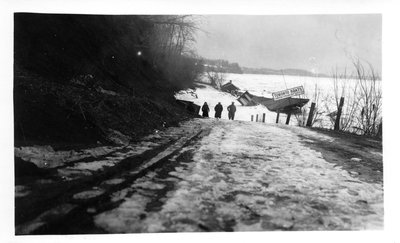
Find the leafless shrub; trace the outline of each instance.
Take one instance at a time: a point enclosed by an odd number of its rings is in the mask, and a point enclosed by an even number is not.
[[[373,67],[369,63],[367,70],[360,60],[356,59],[352,62],[355,69],[355,74],[351,75],[347,75],[346,71],[342,74],[338,74],[337,68],[333,73],[332,77],[333,85],[333,96],[331,99],[335,105],[334,108],[330,107],[328,101],[325,106],[333,126],[334,125],[337,112],[339,106],[340,98],[344,97],[344,105],[342,111],[342,115],[340,120],[339,129],[343,131],[367,135],[377,135],[379,124],[381,121],[382,95],[380,84],[380,79]]]
[[[352,63],[354,64],[356,71],[356,76],[358,83],[360,87],[360,91],[358,95],[360,113],[357,117],[357,123],[358,127],[362,130],[364,135],[376,135],[378,131],[378,126],[381,121],[382,99],[382,94],[380,78],[372,66],[369,63],[367,71],[364,66],[360,61],[361,60],[357,60]]]
[[[205,74],[210,84],[214,87],[218,89],[220,89],[223,84],[226,80],[226,76],[225,72],[221,69],[217,67],[209,67],[205,69]]]
[[[321,96],[322,94],[321,89],[319,88],[317,82],[314,87],[314,91],[312,95],[308,95],[308,92],[306,92],[306,96],[311,98],[310,100],[316,104],[311,122],[312,126],[317,123],[321,123],[322,114],[323,116],[324,112],[322,109],[323,100]],[[299,126],[306,126],[310,110],[310,108],[306,107],[302,107],[304,108],[301,108],[300,112],[295,114],[296,119]]]
[[[296,113],[295,116],[297,123],[298,126],[306,126],[307,119],[308,109],[307,109],[303,107],[303,108],[300,109],[299,113]]]
[[[344,73],[340,74],[336,68],[333,72],[332,76],[333,88],[333,96],[334,108],[330,107],[328,101],[325,106],[329,116],[332,127],[334,126],[338,108],[339,110],[339,106],[341,97],[343,97],[345,102],[342,110],[342,114],[339,126],[339,129],[343,131],[352,131],[354,126],[354,121],[355,121],[359,105],[358,102],[360,101],[357,99],[358,93],[358,82],[352,85],[351,82],[352,82],[351,78],[347,73],[347,69],[345,69]]]

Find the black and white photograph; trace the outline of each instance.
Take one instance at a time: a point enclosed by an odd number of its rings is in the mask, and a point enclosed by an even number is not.
[[[1,170],[11,178],[8,199],[13,207],[9,210],[11,239],[21,240],[31,236],[100,236],[125,234],[133,240],[139,235],[156,235],[161,242],[164,235],[179,235],[190,233],[213,236],[215,232],[233,237],[238,233],[265,233],[256,240],[265,241],[270,233],[306,232],[312,237],[313,233],[383,233],[393,230],[387,216],[393,214],[387,206],[387,190],[394,179],[386,177],[391,163],[395,161],[389,140],[395,119],[396,107],[383,88],[397,81],[386,75],[385,60],[385,12],[381,9],[349,12],[344,4],[334,12],[315,11],[287,13],[266,11],[248,12],[229,11],[213,13],[198,11],[138,11],[133,3],[124,11],[65,11],[16,8],[8,12],[8,28],[12,30],[11,43],[10,80],[6,80],[11,89],[9,106],[11,110],[10,155],[2,161],[8,166]]]

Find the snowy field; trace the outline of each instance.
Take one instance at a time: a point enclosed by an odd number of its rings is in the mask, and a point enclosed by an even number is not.
[[[305,95],[300,97],[311,99],[304,107],[308,110],[312,102],[317,102],[324,113],[322,116],[322,121],[314,126],[330,128],[331,124],[327,115],[329,113],[326,108],[327,105],[330,111],[335,111],[334,91],[334,83],[332,78],[319,77],[271,75],[245,74],[232,74],[230,73],[225,76],[226,81],[232,80],[232,83],[238,87],[243,91],[248,91],[252,94],[272,98],[272,93],[278,91],[298,86],[303,86],[305,90]],[[197,96],[190,92],[184,91],[177,94],[175,98],[192,101],[196,104],[203,105],[206,101],[211,109],[210,117],[214,117],[214,106],[220,101],[224,108],[222,115],[222,119],[228,119],[226,108],[233,101],[237,107],[237,111],[235,116],[235,120],[250,121],[253,114],[255,118],[258,113],[260,121],[263,113],[266,113],[266,123],[274,123],[276,118],[276,113],[268,111],[266,107],[262,106],[248,107],[241,106],[235,97],[227,93],[218,91],[208,85],[204,88],[197,88],[194,92]],[[347,92],[351,93],[355,88],[357,84],[356,80],[349,79],[344,84]],[[285,123],[286,119],[286,114],[280,114],[280,123]],[[297,120],[293,115],[290,122],[291,125],[297,125]],[[318,100],[315,99],[315,93],[317,89],[320,94]],[[346,110],[346,105],[352,101],[347,99],[343,110]],[[340,81],[339,86],[343,85]]]

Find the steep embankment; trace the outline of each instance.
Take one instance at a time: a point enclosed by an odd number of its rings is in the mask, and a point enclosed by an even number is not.
[[[54,146],[79,145],[88,145],[100,142],[104,144],[113,141],[112,137],[124,138],[119,133],[126,135],[133,139],[141,136],[155,129],[159,129],[165,126],[171,125],[189,116],[186,112],[176,105],[173,98],[163,96],[162,92],[155,90],[143,90],[143,95],[130,95],[125,92],[118,92],[111,90],[106,90],[100,85],[95,88],[89,88],[84,85],[64,84],[54,83],[39,77],[27,76],[15,76],[14,99],[15,121],[15,145],[50,144]],[[157,93],[161,96],[156,97]]]
[[[14,101],[15,145],[49,144],[60,147],[114,142],[118,140],[134,139],[156,129],[173,124],[189,116],[185,111],[176,105],[173,94],[179,88],[166,79],[150,60],[149,40],[145,39],[154,26],[140,18],[133,16],[98,16],[76,15],[26,14],[15,14],[14,81]]]

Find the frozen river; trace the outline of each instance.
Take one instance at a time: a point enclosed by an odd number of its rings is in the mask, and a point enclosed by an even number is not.
[[[306,111],[304,117],[307,118],[309,108],[312,102],[317,103],[318,110],[321,112],[320,121],[315,123],[313,126],[329,128],[333,127],[329,117],[327,115],[331,112],[336,111],[334,78],[318,77],[276,75],[242,74],[232,74],[230,73],[225,75],[226,82],[232,79],[232,83],[238,87],[243,91],[248,91],[252,94],[267,97],[272,97],[272,93],[278,91],[298,86],[303,86],[305,90],[305,95],[301,97],[310,99],[309,103],[305,105]],[[241,106],[234,96],[220,92],[208,86],[204,88],[199,88],[194,92],[196,95],[183,92],[177,94],[176,98],[192,101],[199,105],[203,105],[205,101],[209,104],[211,112],[210,116],[214,116],[213,108],[219,101],[226,108],[231,102],[235,102],[238,108],[236,115],[237,120],[249,121],[252,115],[261,117],[264,112],[266,115],[266,122],[271,123],[275,122],[276,117],[276,113],[268,111],[265,107],[261,106],[249,107],[245,107]],[[345,102],[343,111],[345,117],[350,103],[352,104],[355,96],[354,89],[360,90],[357,80],[351,79],[337,81],[339,97],[342,91],[345,98]],[[295,126],[301,120],[301,116],[296,117],[292,116],[290,124]],[[284,123],[286,118],[286,114],[281,114],[280,123]],[[228,119],[226,110],[222,114],[222,119]],[[380,80],[378,83],[380,90]]]
[[[317,77],[298,76],[278,75],[270,75],[248,74],[226,74],[226,80],[232,80],[233,83],[243,90],[247,90],[251,93],[257,95],[261,95],[267,97],[272,97],[272,92],[274,92],[297,86],[304,86],[306,94],[310,99],[313,95],[316,84],[323,94],[329,94],[333,87],[333,82],[331,78]],[[352,86],[356,83],[355,80],[351,80]]]

